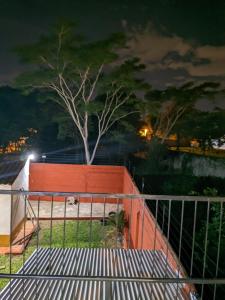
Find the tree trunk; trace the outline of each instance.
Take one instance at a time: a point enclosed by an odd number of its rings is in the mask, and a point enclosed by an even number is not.
[[[89,113],[85,112],[85,115],[84,120],[85,118],[84,125],[84,145],[85,151],[86,163],[87,165],[91,165],[92,164],[90,150],[89,151],[88,136],[88,114]]]
[[[101,136],[99,135],[96,141],[94,149],[91,156],[90,164],[92,164],[95,157],[96,153],[99,143]]]
[[[87,165],[91,165],[92,161],[91,163],[90,157],[90,153],[88,143],[89,142],[85,139],[83,139],[84,147],[85,151],[85,155],[86,163]]]

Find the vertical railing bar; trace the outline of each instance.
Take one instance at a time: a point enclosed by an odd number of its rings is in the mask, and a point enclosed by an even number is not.
[[[77,214],[76,229],[76,248],[78,248],[79,238],[79,218],[80,202],[80,196],[78,196],[77,201]],[[76,256],[76,264],[77,262],[78,256]],[[77,284],[77,281],[76,282]]]
[[[12,274],[12,242],[13,242],[12,238],[12,234],[13,228],[12,230],[13,225],[12,221],[13,215],[13,196],[11,193],[10,202],[10,231],[9,244],[10,242],[9,249],[9,273]],[[12,298],[12,279],[10,279],[10,298]]]
[[[202,278],[206,277],[205,276],[206,263],[207,251],[208,235],[209,218],[210,208],[210,201],[207,201],[207,213],[206,226],[205,239],[204,248],[204,252],[203,265]],[[203,300],[204,290],[204,284],[202,284],[201,291],[201,296]]]
[[[128,201],[129,201],[130,206],[129,204],[130,209],[129,207],[128,220],[128,233],[127,248],[128,250],[131,249],[131,225],[132,219],[131,221],[132,217],[132,200],[131,198],[129,199],[124,200],[126,199],[123,200]],[[131,266],[131,257],[129,251],[126,251],[127,263],[127,274],[131,273],[130,272]],[[126,283],[126,289],[125,293],[127,294],[128,285]]]
[[[93,219],[93,215],[92,217],[93,213],[93,196],[91,196],[91,200],[90,213],[90,234],[89,232],[90,236],[89,243],[89,248],[91,248],[93,244],[92,237],[92,227],[93,223],[92,225]]]
[[[81,202],[80,194],[77,198],[77,213],[76,228],[76,248],[78,248],[79,244],[79,224],[80,208],[80,200]],[[75,260],[77,265],[78,262],[78,255],[76,255],[76,256]],[[77,281],[75,281],[76,283],[77,285]]]
[[[93,196],[91,196],[91,201],[90,205],[91,203],[90,212],[90,220],[89,224],[90,222],[89,238],[89,249],[92,248],[93,244],[92,237],[92,227],[93,223],[92,225],[93,217],[92,218],[93,211],[92,213],[93,207]],[[92,273],[91,272],[91,266],[93,262],[92,263],[91,259],[89,259],[88,264],[88,274]]]
[[[76,248],[78,248],[79,244],[79,221],[80,207],[80,195],[78,200],[77,215],[77,219],[76,234]]]
[[[220,205],[220,215],[219,228],[218,245],[217,251],[216,268],[215,277],[216,279],[218,275],[219,263],[220,258],[221,244],[222,227],[223,221],[222,223],[223,219],[223,202],[221,202]],[[216,294],[217,286],[215,283],[214,287],[213,296],[213,300],[217,299],[216,298]]]
[[[106,245],[106,233],[105,226],[108,225],[104,222],[106,222],[105,219],[106,203],[106,199],[104,196],[104,200],[103,215],[103,239],[104,239],[102,244],[103,246],[103,248],[101,252],[101,258],[103,262],[104,260],[105,251]],[[102,287],[99,281],[98,283],[100,287],[101,286],[99,294],[100,295],[100,299],[103,299],[104,291],[103,292],[104,288],[104,284],[103,282]]]
[[[143,274],[142,272],[143,262],[143,251],[142,253],[143,248],[143,244],[144,230],[144,220],[145,204],[145,199],[141,199],[142,203],[142,222],[141,229],[142,227],[141,236],[140,255],[140,273]],[[140,286],[140,282],[138,285],[139,296],[138,294],[138,299],[140,299],[141,295]]]
[[[62,267],[62,272],[61,272],[64,276],[65,272],[65,260],[66,254],[65,256],[66,248],[65,250],[66,238],[66,216],[67,200],[66,202],[67,198],[65,196],[64,199],[64,208],[63,225],[63,242],[62,246],[63,248],[63,252],[62,256],[63,254]],[[63,296],[65,285],[64,281],[61,282],[62,288],[62,296]]]
[[[53,203],[54,197],[52,194],[51,198],[50,213],[50,228],[49,245],[49,262],[48,269],[49,267],[48,272],[50,276],[51,274],[51,268],[52,252],[52,234],[53,212]],[[51,283],[49,283],[48,288],[48,298],[49,300],[49,296]]]
[[[166,257],[165,272],[164,277],[167,277],[168,266],[168,262],[169,246],[170,230],[171,213],[171,209],[172,201],[170,198],[169,203],[169,208],[168,221],[167,234],[166,251]],[[164,297],[165,299],[166,292],[167,286],[165,283],[164,288]]]
[[[155,220],[155,224],[154,237],[153,250],[155,253],[156,247],[156,238],[157,234],[158,218],[158,200],[156,200],[156,207]],[[155,272],[154,268],[155,266],[154,267],[155,260],[155,256],[154,254],[153,263],[152,272],[152,276],[156,274],[154,274]]]
[[[141,251],[143,249],[143,245],[144,231],[144,217],[145,203],[145,199],[142,199],[142,225],[141,240]]]
[[[105,223],[107,222],[106,217],[106,197],[104,197],[104,201],[103,214],[103,240],[104,238],[103,243],[105,249],[106,247],[106,230],[105,228],[107,224]]]
[[[50,235],[49,239],[50,245],[49,244],[50,248],[50,252],[49,263],[49,272],[51,268],[51,257],[52,241],[52,233],[53,217],[53,203],[54,197],[52,194],[51,198],[51,202],[50,215]],[[50,272],[49,273],[50,275]]]
[[[179,244],[178,259],[179,263],[178,261],[177,271],[177,275],[178,279],[180,277],[181,261],[182,242],[183,232],[183,227],[184,211],[184,201],[182,200],[181,217],[180,229]],[[176,297],[178,300],[179,284],[180,283],[177,283],[177,288]]]
[[[196,201],[193,203],[195,204],[194,209],[194,220],[193,229],[192,238],[193,236],[192,240],[192,244],[191,259],[190,273],[190,277],[192,277],[193,273],[193,263],[194,257],[195,243],[196,227],[197,211],[197,206],[198,202]]]
[[[116,200],[117,198],[117,206],[116,221],[116,247],[118,250],[118,244],[119,230],[118,231],[119,227],[118,225],[119,217],[119,199],[117,196]]]
[[[25,247],[26,231],[26,217],[27,201],[27,196],[25,196],[24,199],[25,200],[24,207],[24,214],[23,231],[23,262],[22,273],[25,274],[25,259],[26,261],[25,257],[25,253],[26,251]],[[25,286],[25,280],[21,281],[23,282],[23,298],[24,300]]]
[[[64,220],[63,225],[63,249],[65,248],[66,238],[66,207],[67,203],[66,201],[66,197],[64,197],[64,215],[63,222]]]
[[[66,197],[64,197],[64,210],[63,225],[63,239],[62,241],[63,255],[62,270],[62,274],[64,274],[65,260],[65,251],[66,235],[66,206],[67,202],[66,201]]]
[[[131,202],[130,209],[129,225],[129,242],[128,249],[131,249],[131,231],[132,217],[133,205],[133,201],[135,201],[138,199],[130,198],[130,204]],[[130,271],[132,267],[131,266],[131,255],[129,255],[128,260],[128,270]],[[132,185],[132,194],[136,193],[135,192],[134,189],[134,185]],[[139,228],[138,229],[139,231]]]
[[[131,229],[132,219],[132,215],[133,201],[131,200],[134,200],[130,198],[129,200],[127,199],[130,203],[130,208],[128,220],[129,221],[128,230],[128,250],[131,249]],[[128,254],[127,263],[128,269],[128,273],[130,273],[131,267],[131,256],[129,251],[125,252]],[[128,288],[128,285],[125,286]]]
[[[23,245],[24,249],[23,250],[23,273],[24,275],[24,271],[25,257],[25,240],[26,224],[26,202],[27,204],[26,200],[27,202],[26,198],[27,199],[25,195],[24,211],[24,215],[23,230]]]
[[[155,276],[155,257],[156,241],[157,232],[158,220],[158,200],[156,200],[155,217],[155,221],[154,238],[153,251],[153,255],[152,268],[151,277]],[[153,288],[151,283],[150,287],[151,291],[150,295],[150,299],[152,299],[152,296]]]
[[[131,221],[132,216],[132,212],[133,202],[131,198],[128,200],[130,203],[129,219],[127,220],[129,220],[128,235],[128,249],[132,248],[131,247],[131,227],[132,219]]]
[[[37,236],[36,249],[37,247],[36,252],[36,275],[38,275],[39,271],[38,273],[39,259],[39,234],[40,226],[39,222],[40,210],[40,195],[38,198],[37,215]],[[38,289],[38,280],[36,280],[36,284],[35,291],[36,289],[35,295],[35,299],[37,299]]]
[[[35,220],[36,216],[33,208],[29,200],[29,198],[27,198],[27,205],[28,203],[27,207],[28,209],[28,206],[31,211],[30,215],[34,214],[33,215],[32,221],[33,220]],[[27,197],[29,197],[28,195]]]

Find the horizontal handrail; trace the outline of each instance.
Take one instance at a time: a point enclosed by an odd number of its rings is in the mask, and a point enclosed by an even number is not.
[[[178,278],[170,277],[172,278],[166,277],[139,277],[105,276],[82,276],[76,275],[78,276],[70,275],[45,275],[23,274],[19,273],[15,274],[0,274],[0,278],[14,279],[45,280],[71,280],[94,281],[108,281],[131,282],[135,282],[158,283],[178,283],[183,284],[181,283],[200,284],[225,284],[225,278],[204,279],[200,278]]]
[[[16,195],[37,196],[42,197],[42,196],[65,197],[74,196],[84,198],[106,198],[133,199],[158,200],[163,200],[184,201],[215,202],[225,202],[225,197],[217,197],[197,196],[189,196],[165,195],[161,195],[139,194],[125,194],[115,193],[117,194],[111,193],[99,193],[77,192],[59,192],[47,191],[49,192],[43,191],[28,191],[22,190],[24,191],[18,190],[0,190],[0,194],[11,195]]]

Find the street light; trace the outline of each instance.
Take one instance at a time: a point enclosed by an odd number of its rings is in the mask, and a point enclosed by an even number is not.
[[[33,153],[32,153],[28,155],[28,160],[35,160],[36,158],[35,154]]]

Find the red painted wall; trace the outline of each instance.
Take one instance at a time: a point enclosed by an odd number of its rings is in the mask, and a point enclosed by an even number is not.
[[[128,222],[128,227],[125,231],[126,247],[129,248],[143,249],[154,250],[159,250],[163,251],[169,264],[175,271],[179,269],[180,275],[185,276],[184,270],[180,264],[175,253],[169,243],[167,239],[164,235],[159,227],[156,223],[154,217],[148,208],[141,199],[123,199],[124,208]],[[141,194],[135,184],[127,170],[125,168],[124,173],[124,185],[123,190],[124,194]],[[185,289],[184,296],[187,296],[191,290],[195,290],[193,286],[186,284]]]
[[[43,191],[66,192],[81,192],[104,193],[112,193],[139,194],[140,193],[127,170],[125,167],[111,166],[92,166],[82,165],[60,164],[32,163],[30,166],[30,191]],[[143,201],[140,199],[124,199],[123,202],[125,211],[129,226],[125,231],[125,247],[134,248],[154,250],[162,250],[168,258],[168,263],[176,270],[178,266],[178,261],[174,252],[170,245],[158,226],[156,226],[154,217],[146,206],[143,206]],[[107,202],[112,202],[117,203],[117,200],[112,199],[108,199]],[[83,201],[90,202],[90,199],[86,198],[79,200]],[[96,199],[92,202],[102,202],[102,199]],[[41,200],[51,200],[47,197],[42,197]],[[57,198],[56,200],[62,201],[63,199]],[[182,274],[182,267],[180,270]]]
[[[29,182],[31,191],[74,192],[110,193],[141,194],[132,179],[129,173],[125,167],[113,166],[96,166],[64,164],[30,163],[30,177]],[[170,245],[167,251],[167,243],[160,229],[155,226],[154,218],[148,208],[143,206],[143,202],[139,199],[127,199],[123,200],[124,208],[129,224],[129,236],[127,235],[127,247],[137,248],[163,250],[166,254],[168,251],[168,257],[171,264],[176,268],[177,264],[174,253],[170,247]],[[93,199],[93,202],[102,202],[102,199]],[[81,201],[91,202],[89,198],[84,198]],[[117,200],[112,199],[108,199],[107,202],[117,202]],[[48,197],[42,197],[41,200],[52,200]],[[54,198],[54,200],[64,201],[64,198]]]
[[[132,222],[129,222],[129,231],[127,234],[127,241],[131,243],[134,248],[145,249],[149,249],[162,250],[166,254],[168,251],[168,258],[173,267],[177,269],[177,262],[173,251],[169,244],[167,247],[167,240],[164,236],[160,229],[155,223],[155,219],[149,210],[141,199],[135,199],[131,200],[127,198],[124,202],[124,207],[126,214],[128,220],[132,220]],[[124,172],[124,188],[123,192],[126,194],[141,194],[126,169]]]
[[[30,191],[38,191],[61,192],[81,192],[104,193],[121,193],[123,190],[124,167],[114,166],[94,166],[82,165],[60,164],[34,163],[31,163],[30,168],[30,177],[29,179]],[[50,200],[50,197],[42,197],[41,200]],[[106,202],[117,202],[117,200],[110,199]],[[94,199],[93,202],[101,202],[101,199]],[[84,198],[80,201],[90,201],[90,199]],[[53,200],[64,201],[58,197]]]

